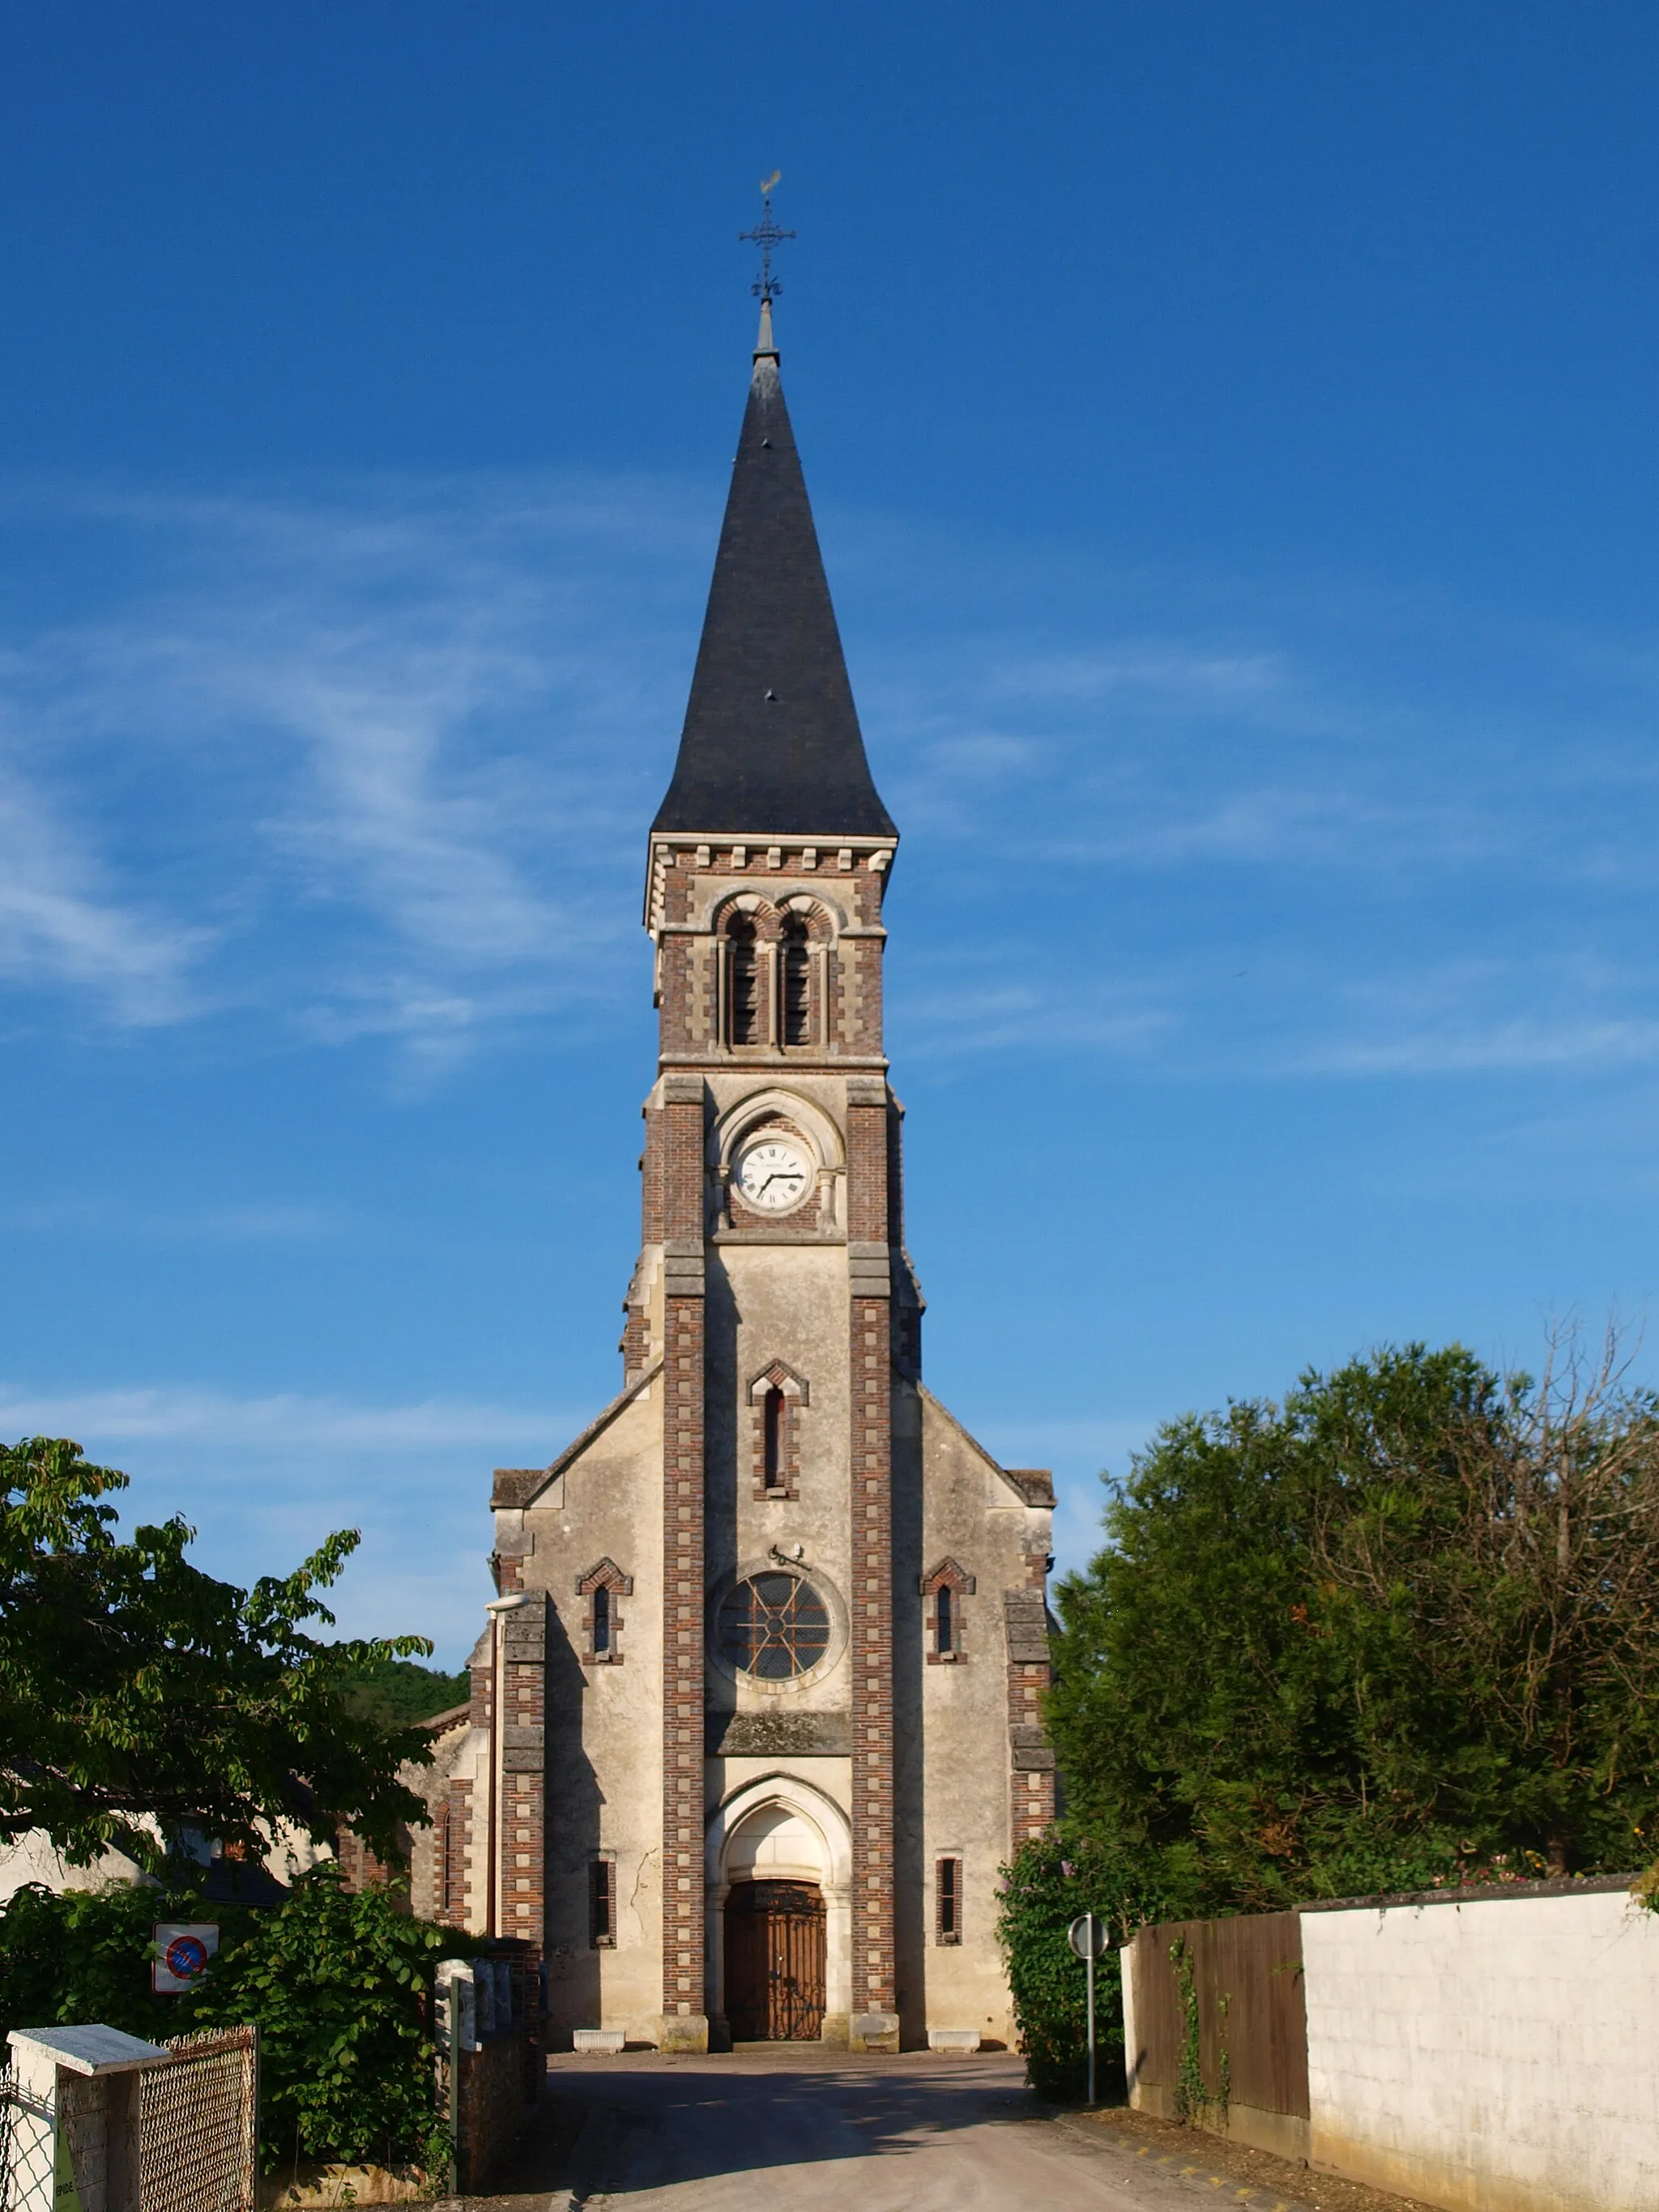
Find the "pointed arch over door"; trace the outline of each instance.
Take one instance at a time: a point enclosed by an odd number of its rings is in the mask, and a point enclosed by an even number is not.
[[[734,1958],[726,1939],[726,1914],[763,1915],[774,1907],[793,1925],[775,1929],[768,1941],[785,1949],[811,1936],[793,1916],[817,1918],[814,1905],[783,1899],[734,1900],[741,1890],[770,1884],[814,1891],[822,1903],[823,1982],[819,2021],[845,2021],[851,2008],[851,1831],[845,1811],[832,1797],[798,1775],[775,1772],[748,1782],[713,1814],[707,1830],[705,1862],[714,1941],[710,1946],[716,1981],[716,2010],[730,2020],[726,1972]],[[744,1972],[742,1944],[759,1941],[751,1929],[736,1936],[738,1971]]]

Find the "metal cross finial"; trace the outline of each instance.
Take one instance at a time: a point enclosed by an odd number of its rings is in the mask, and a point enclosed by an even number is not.
[[[761,275],[750,289],[756,296],[769,302],[781,294],[781,283],[772,276],[771,261],[773,248],[781,241],[796,238],[796,231],[778,227],[772,218],[771,193],[781,179],[781,172],[776,170],[761,184],[763,208],[762,220],[755,228],[738,234],[739,242],[754,242],[760,246],[762,257]]]

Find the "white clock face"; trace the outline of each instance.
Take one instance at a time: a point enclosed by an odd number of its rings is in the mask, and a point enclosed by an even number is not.
[[[793,1209],[807,1195],[811,1174],[810,1163],[801,1146],[787,1139],[768,1137],[749,1146],[739,1158],[736,1180],[743,1197],[750,1206],[762,1211],[780,1213]]]

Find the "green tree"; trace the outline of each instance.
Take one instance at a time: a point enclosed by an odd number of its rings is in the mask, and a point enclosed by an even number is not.
[[[234,1946],[252,1920],[249,1908],[206,1901],[195,1887],[110,1881],[94,1890],[54,1892],[35,1884],[24,1885],[0,1909],[0,2047],[10,2028],[99,2021],[146,2039],[157,2040],[182,2033],[192,2024],[183,2009],[188,1998],[155,1993],[151,1982],[154,1923],[168,1920],[205,1921],[220,1924],[222,1949]]]
[[[1051,1717],[1074,1824],[1157,1861],[1193,1910],[1261,1909],[1305,1898],[1425,1886],[1472,1869],[1626,1869],[1649,1857],[1659,1793],[1659,1411],[1650,1394],[1630,1389],[1612,1343],[1589,1367],[1569,1344],[1540,1379],[1495,1376],[1464,1349],[1385,1351],[1326,1376],[1309,1372],[1281,1406],[1256,1401],[1169,1424],[1110,1492],[1105,1551],[1056,1593],[1061,1624]]]
[[[262,1848],[260,1828],[284,1820],[321,1838],[344,1822],[390,1858],[400,1826],[425,1819],[422,1802],[397,1779],[399,1765],[430,1759],[429,1738],[418,1726],[389,1728],[352,1700],[351,1684],[386,1662],[432,1650],[420,1637],[325,1644],[307,1632],[334,1620],[316,1593],[336,1581],[359,1538],[338,1531],[288,1577],[263,1577],[247,1592],[204,1574],[185,1557],[193,1533],[179,1517],[118,1539],[107,1496],[126,1486],[125,1474],[88,1463],[73,1442],[32,1437],[0,1452],[0,1838],[43,1829],[72,1863],[89,1863],[112,1844],[149,1865],[160,1863],[165,1838],[188,1823],[247,1849]]]
[[[404,1659],[388,1658],[343,1676],[343,1690],[354,1708],[386,1726],[398,1726],[433,1718],[469,1701],[471,1676],[466,1668],[450,1674]]]

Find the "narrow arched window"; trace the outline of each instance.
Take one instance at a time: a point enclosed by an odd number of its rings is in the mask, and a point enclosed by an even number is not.
[[[925,1623],[930,1640],[926,1656],[927,1664],[956,1663],[965,1658],[964,1632],[967,1617],[965,1601],[974,1595],[975,1581],[955,1559],[946,1558],[921,1580],[920,1589],[925,1601]]]
[[[774,1387],[766,1392],[763,1405],[763,1486],[769,1491],[784,1487],[783,1449],[784,1401],[781,1391]]]
[[[962,1861],[951,1856],[939,1859],[936,1864],[936,1942],[944,1946],[961,1943],[963,1923],[962,1905]]]
[[[760,1042],[761,1019],[760,962],[754,927],[745,917],[733,920],[728,932],[728,1022],[730,1042],[736,1047]]]
[[[617,1601],[632,1594],[632,1581],[608,1558],[596,1562],[575,1583],[577,1595],[586,1600],[585,1618],[587,1642],[586,1660],[597,1666],[620,1665],[623,1657],[621,1643],[625,1620]]]
[[[799,916],[791,915],[785,921],[781,942],[783,1042],[787,1046],[805,1045],[811,1042],[811,952],[806,923]]]

